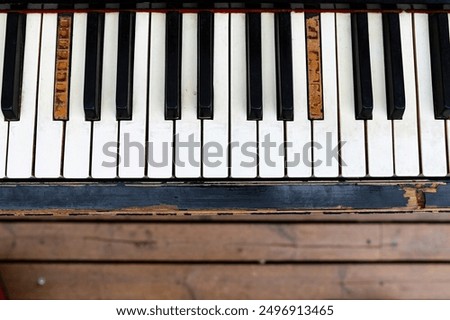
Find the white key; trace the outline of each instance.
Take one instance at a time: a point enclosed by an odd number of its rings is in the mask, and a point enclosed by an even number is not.
[[[417,113],[416,90],[415,82],[409,79],[415,79],[414,50],[413,41],[412,14],[404,12],[399,14],[400,20],[400,27],[404,76],[405,92],[405,111],[402,120],[397,121],[393,121],[394,133],[394,146],[395,174],[398,176],[417,176],[420,174],[419,159],[419,145],[417,125]]]
[[[332,157],[329,151],[339,147],[338,146],[337,104],[338,104],[336,80],[337,82],[336,65],[335,13],[321,13],[321,41],[322,63],[323,99],[324,120],[313,121],[313,134],[314,146],[313,156],[314,160],[313,169],[314,176],[319,177],[337,177],[339,173],[339,165],[338,158]]]
[[[287,175],[292,178],[299,177],[310,177],[312,173],[312,168],[311,164],[312,160],[310,152],[303,153],[306,145],[306,147],[312,142],[311,133],[311,123],[308,119],[307,97],[306,58],[305,28],[304,13],[291,13],[292,44],[294,103],[294,121],[286,121],[286,153]]]
[[[132,120],[126,121],[120,121],[120,157],[121,161],[119,165],[119,177],[124,178],[140,178],[145,176],[145,158],[147,105],[147,82],[148,70],[147,66],[148,60],[149,21],[149,13],[136,13],[134,62],[133,83],[133,95]]]
[[[42,25],[42,37],[41,42],[40,65],[37,118],[36,139],[35,170],[35,176],[39,178],[55,178],[60,177],[61,171],[61,162],[63,135],[63,121],[53,121],[54,80],[55,72],[55,58],[56,46],[57,24],[57,14],[43,14]]]
[[[447,173],[447,163],[445,137],[444,121],[440,120],[435,120],[434,116],[432,86],[430,60],[429,37],[428,19],[427,14],[414,13],[415,37],[415,42],[417,82],[419,114],[419,127],[421,147],[422,174],[427,177],[434,176],[445,176]]]
[[[175,130],[176,134],[175,147],[175,176],[179,178],[193,178],[200,177],[201,171],[201,121],[197,119],[197,14],[183,14],[182,39],[181,101],[181,120],[175,121]],[[189,142],[189,147],[180,147],[185,143]],[[177,139],[181,143],[177,144]]]
[[[117,66],[118,28],[118,13],[105,13],[104,32],[103,63],[101,109],[101,121],[94,121],[93,128],[91,170],[91,174],[93,178],[115,178],[117,172],[118,124],[116,120],[115,113],[116,80]]]
[[[228,22],[229,18],[229,14],[219,13],[214,14],[214,67],[213,72],[214,86],[214,118],[211,120],[203,120],[203,177],[212,178],[223,178],[228,177],[228,156],[227,152],[228,140],[228,124],[229,92],[228,88],[229,84],[229,78],[228,69],[229,65],[228,48],[229,26]],[[221,147],[221,153],[217,150]]]
[[[161,13],[152,13],[151,20],[150,58],[149,75],[149,108],[148,131],[149,135],[148,162],[148,177],[153,178],[168,178],[172,177],[173,171],[172,161],[173,157],[173,150],[172,146],[173,138],[173,121],[167,121],[164,116],[165,68],[165,14]]]
[[[39,52],[41,24],[41,14],[28,14],[27,16],[24,54],[23,75],[20,121],[14,121],[10,122],[8,150],[7,171],[8,178],[30,178],[32,175],[32,169],[34,153],[35,111],[36,113],[36,86],[38,74]],[[0,48],[0,55],[3,55],[3,48]],[[0,27],[0,30],[4,30],[4,27]]]
[[[366,164],[365,137],[364,121],[355,119],[354,82],[353,75],[352,54],[351,17],[350,13],[336,13],[337,37],[338,76],[339,92],[339,120],[340,138],[342,147],[341,152],[341,173],[343,177],[362,177],[366,175]]]
[[[255,178],[257,174],[257,130],[256,121],[247,121],[247,116],[246,69],[246,37],[245,14],[231,14],[231,103],[230,116],[231,138],[229,149],[231,156],[231,177],[236,178]]]
[[[372,78],[373,104],[373,119],[366,121],[367,129],[368,174],[373,177],[387,177],[393,175],[393,158],[392,135],[392,122],[387,120],[387,109],[385,83],[385,69],[384,64],[383,41],[382,14],[378,13],[369,13],[368,17],[370,54]]]
[[[448,152],[447,159],[449,163],[448,165],[450,169],[450,120],[446,120],[447,132],[447,148]],[[450,21],[450,14],[448,14],[448,15],[449,23]],[[450,31],[450,23],[449,24],[449,33]]]
[[[277,114],[276,79],[275,53],[274,13],[261,13],[262,51],[262,68],[263,102],[263,120],[259,121],[258,131],[259,139],[259,176],[264,178],[277,177],[284,177],[284,126],[283,121],[277,121]]]
[[[72,49],[71,65],[70,88],[71,92],[69,106],[69,121],[66,121],[65,143],[64,147],[63,176],[66,178],[86,178],[89,176],[91,144],[91,121],[85,121],[83,106],[84,79],[85,61],[86,39],[87,13],[75,13],[73,16]]]
[[[6,160],[8,140],[8,122],[4,120],[3,115],[0,115],[0,178],[5,177],[6,165]],[[1,63],[0,70],[0,89],[2,86],[3,72],[4,50],[5,44],[6,22],[6,14],[1,13],[0,16],[0,65]],[[0,94],[1,97],[1,91]]]

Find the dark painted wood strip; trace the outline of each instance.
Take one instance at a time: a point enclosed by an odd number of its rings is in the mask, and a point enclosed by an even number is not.
[[[177,210],[208,209],[308,209],[331,208],[377,209],[403,207],[407,206],[408,200],[404,195],[404,190],[397,185],[354,184],[346,183],[313,184],[303,183],[292,185],[196,185],[140,184],[110,183],[100,184],[96,183],[71,185],[65,184],[33,184],[25,183],[13,185],[0,185],[0,210],[52,209],[101,209],[108,210],[130,208],[139,208],[157,206],[174,206]],[[450,200],[441,199],[441,204],[449,204]],[[447,199],[450,193],[448,188]]]
[[[450,207],[450,185],[446,184],[444,184],[436,187],[436,192],[432,192],[426,193],[426,206],[429,207]]]

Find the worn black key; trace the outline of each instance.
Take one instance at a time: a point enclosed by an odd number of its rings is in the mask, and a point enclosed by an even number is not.
[[[103,47],[104,23],[104,13],[92,13],[88,13],[87,22],[86,47],[85,68],[84,99],[84,105],[85,119],[88,121],[100,120],[101,93],[102,73]]]
[[[181,57],[182,35],[182,15],[178,12],[168,12],[166,15],[166,49],[165,82],[165,120],[176,120],[181,118]]]
[[[135,34],[135,12],[120,12],[119,17],[118,44],[117,71],[116,102],[116,120],[131,120],[132,116],[133,75]]]
[[[431,62],[433,97],[434,110],[436,119],[450,119],[450,47],[448,18],[447,13],[436,13],[429,15],[429,24],[430,46]]]
[[[370,53],[368,27],[368,18],[367,13],[351,13],[353,60],[355,99],[355,103],[356,119],[363,120],[367,120],[372,119],[373,103],[372,83],[371,76]]]
[[[25,14],[13,13],[8,13],[7,18],[4,60],[1,105],[2,110],[5,120],[20,120],[20,110],[21,96],[23,65],[26,18]]]
[[[263,116],[262,101],[262,74],[261,29],[261,15],[258,13],[246,13],[246,29],[247,61],[247,120],[262,120]]]
[[[387,102],[387,115],[389,120],[402,119],[405,109],[405,99],[404,78],[402,56],[401,38],[399,16],[397,13],[386,13],[382,15],[383,25],[383,37],[384,45],[385,67],[386,88]]]
[[[291,24],[291,14],[287,12],[285,13],[276,13],[275,16],[276,63],[277,73],[277,116],[278,120],[292,121],[294,117],[293,112],[293,80],[292,47]]]
[[[214,29],[214,14],[211,12],[200,12],[198,15],[198,66],[198,76],[197,80],[198,94],[198,104],[197,115],[199,119],[213,119],[213,67]]]

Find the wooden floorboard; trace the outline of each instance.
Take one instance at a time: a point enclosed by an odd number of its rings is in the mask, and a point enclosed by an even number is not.
[[[0,226],[0,261],[133,261],[137,262],[156,261],[202,262],[277,261],[292,262],[317,261],[450,261],[450,224],[424,223],[360,223],[354,224],[332,223],[201,223],[119,223],[95,222],[76,223],[46,222],[34,223],[2,222]]]
[[[450,265],[436,264],[285,264],[279,265],[215,264],[52,264],[2,263],[0,267],[10,298],[15,299],[400,299],[450,299]]]
[[[270,215],[229,217],[211,216],[186,217],[130,216],[123,217],[5,218],[0,220],[0,275],[3,279],[10,298],[17,299],[291,299],[450,299],[450,220],[447,213],[430,213],[377,214],[331,214],[315,213],[308,215]]]

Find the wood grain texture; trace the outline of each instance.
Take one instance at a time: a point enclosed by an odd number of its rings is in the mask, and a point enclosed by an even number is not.
[[[122,264],[118,265],[100,264],[0,264],[0,270],[12,299],[201,299],[362,299],[450,299],[450,266],[438,264],[366,264],[354,265],[350,264],[248,265],[185,264],[181,265],[161,264]],[[38,278],[45,281],[45,285],[37,285]]]
[[[306,33],[307,59],[308,71],[307,75],[308,77],[308,96],[309,118],[311,120],[324,120],[322,89],[321,43],[320,13],[308,13],[305,15]]]
[[[7,261],[118,261],[151,262],[165,261],[194,262],[264,262],[346,261],[450,261],[450,224],[429,224],[423,223],[387,224],[381,223],[363,224],[316,223],[304,224],[282,223],[234,223],[230,224],[210,223],[62,223],[43,222],[39,223],[5,223],[0,223],[0,261]]]

